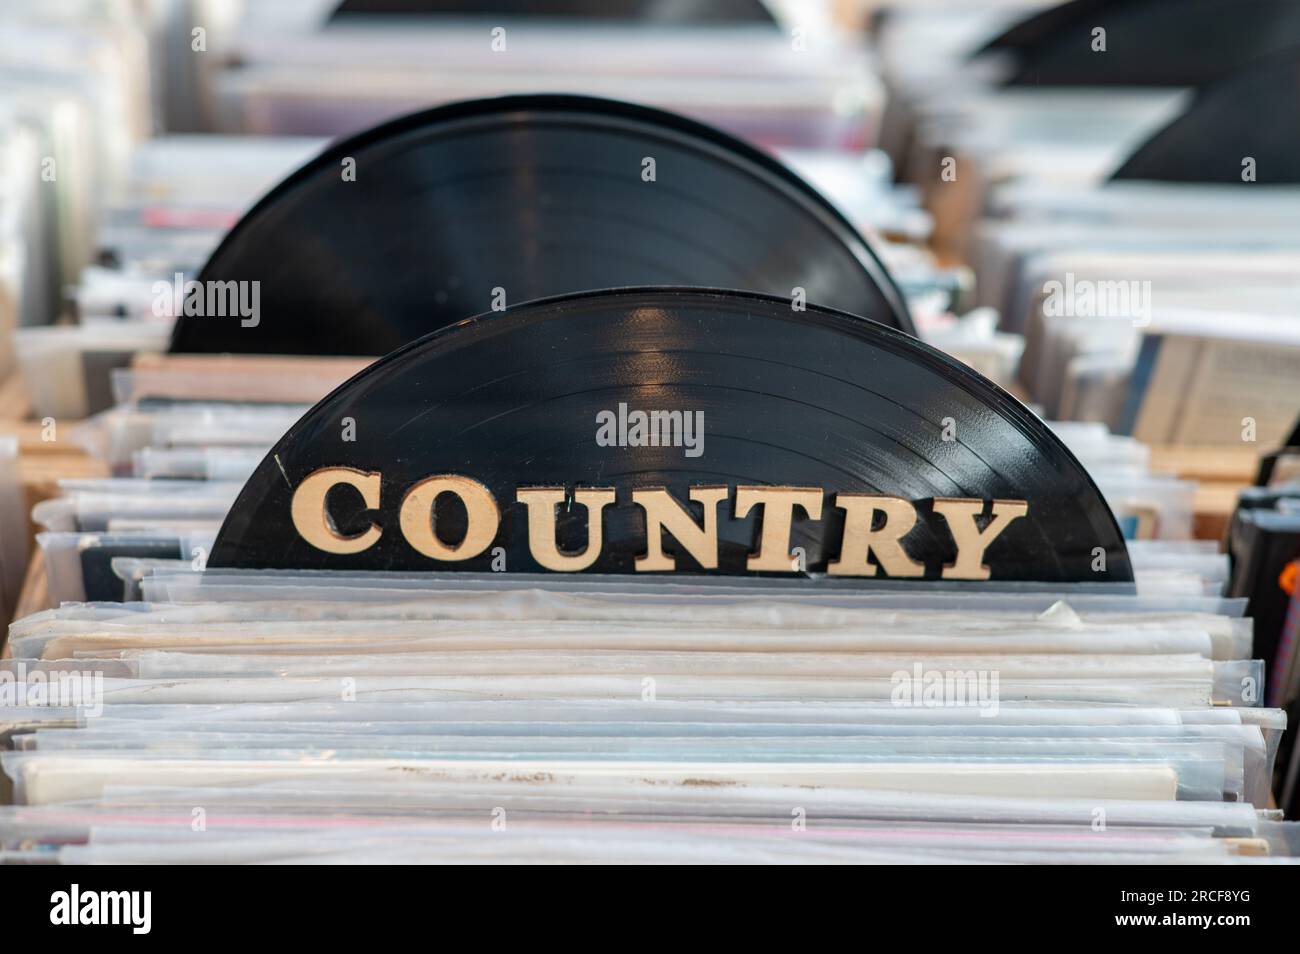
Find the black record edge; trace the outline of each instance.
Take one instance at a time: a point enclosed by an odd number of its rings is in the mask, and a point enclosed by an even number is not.
[[[1199,88],[1184,111],[1141,143],[1111,176],[1111,181],[1136,180],[1245,186],[1296,185],[1300,177],[1300,45],[1259,59],[1246,68]],[[1257,161],[1256,176],[1248,181],[1242,179],[1242,159],[1249,156]]]
[[[969,61],[994,52],[1011,58],[1014,67],[1006,86],[1199,86],[1225,78],[1300,41],[1300,9],[1293,0],[1068,0],[1029,12],[970,53]],[[1110,29],[1109,50],[1094,53],[1089,46],[1094,28]]]
[[[916,334],[904,296],[875,251],[848,218],[821,193],[778,159],[750,144],[709,125],[664,110],[608,98],[571,94],[515,94],[455,102],[401,116],[328,145],[320,154],[287,176],[251,206],[222,238],[198,276],[200,283],[210,278],[210,265],[236,244],[262,213],[320,171],[337,168],[341,160],[371,145],[438,122],[470,118],[519,110],[595,112],[656,124],[705,141],[758,166],[796,188],[841,230],[846,246],[868,274],[889,306],[891,324],[910,335]],[[175,354],[184,331],[185,317],[176,319],[169,351]]]
[[[999,419],[1007,421],[1046,457],[1050,451],[1062,467],[1081,480],[1086,497],[1105,518],[1094,544],[1104,545],[1108,567],[1100,581],[1097,575],[1059,582],[1132,584],[1134,577],[1125,539],[1114,515],[1087,469],[1042,419],[1003,388],[970,367],[914,337],[886,325],[839,310],[809,305],[803,317],[790,310],[788,299],[754,292],[717,289],[648,286],[571,293],[518,303],[501,312],[484,313],[444,327],[383,356],[332,390],[290,427],[259,464],[235,500],[216,537],[208,566],[214,569],[258,569],[239,558],[240,543],[234,538],[251,523],[262,495],[259,478],[270,473],[275,481],[288,481],[281,454],[310,420],[361,382],[383,372],[413,351],[486,322],[502,323],[520,319],[521,314],[559,304],[649,295],[678,294],[700,299],[719,298],[782,306],[784,321],[810,321],[864,341],[876,340],[885,350],[917,358],[975,398]],[[679,574],[628,574],[642,580]],[[866,585],[890,578],[845,580]],[[1025,579],[1029,584],[1053,582]],[[518,474],[519,481],[527,482],[527,474]],[[297,567],[280,566],[267,569],[293,569]]]

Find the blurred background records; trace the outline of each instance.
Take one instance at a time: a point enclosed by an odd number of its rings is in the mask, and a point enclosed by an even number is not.
[[[1300,420],[1287,436],[1284,444],[1263,458],[1255,484],[1241,493],[1233,518],[1227,543],[1232,562],[1230,593],[1248,599],[1248,610],[1255,620],[1256,638],[1261,652],[1268,661],[1268,704],[1286,709],[1293,718],[1300,712],[1300,668],[1296,661],[1300,635],[1300,589],[1296,586],[1300,571],[1300,438]],[[1286,741],[1280,758],[1278,802],[1286,812],[1296,811],[1300,766],[1293,738]]]
[[[1049,417],[1099,422],[1151,445],[1241,447],[1244,442],[1273,446],[1295,418],[1299,348],[1293,311],[1300,237],[1300,174],[1295,117],[1300,94],[1300,17],[1294,5],[1270,0],[1108,3],[1075,1],[1025,15],[1016,5],[951,15],[952,3],[892,10],[881,23],[890,109],[883,137],[900,170],[928,186],[927,207],[936,215],[936,240],[974,267],[977,301],[1000,312],[1002,330],[1025,335],[1019,382]],[[911,57],[932,33],[953,37],[947,57]]]
[[[343,135],[427,106],[510,93],[566,92],[637,101],[687,115],[764,145],[851,148],[867,144],[870,121],[882,108],[881,91],[864,48],[838,35],[824,6],[801,12],[798,4],[768,6],[759,2],[470,4],[415,3],[371,6],[325,0],[285,4],[247,4],[221,39],[223,56],[208,79],[208,114],[218,129],[266,134]],[[781,19],[802,30],[817,56],[803,56]]]
[[[932,224],[913,185],[896,182],[886,153],[870,148],[883,106],[870,50],[836,24],[835,11],[819,5],[701,4],[582,8],[438,9],[438,4],[369,8],[312,1],[254,5],[233,0],[173,0],[152,5],[143,20],[131,0],[109,5],[66,0],[32,21],[55,28],[69,19],[127,32],[145,63],[143,116],[131,141],[115,144],[112,186],[101,188],[66,169],[59,182],[93,197],[93,206],[74,219],[33,218],[70,249],[55,279],[42,267],[42,283],[22,282],[28,317],[14,339],[31,406],[38,416],[79,417],[113,402],[107,372],[139,352],[173,350],[378,355],[445,322],[539,296],[628,283],[749,288],[836,307],[922,333],[1005,381],[1020,353],[1019,341],[995,331],[987,312],[970,315],[973,288],[964,266],[941,264],[924,244]],[[188,298],[194,281],[248,283],[230,310],[249,312],[255,288],[260,321],[200,322],[207,330],[174,326],[178,312],[202,312],[208,297]],[[279,331],[305,310],[315,313],[315,340]],[[447,176],[458,163],[487,164],[484,179]],[[328,255],[311,243],[320,233],[339,236]],[[331,315],[347,311],[359,323],[346,334]],[[485,286],[478,272],[491,262],[499,273]],[[351,235],[335,226],[343,217],[362,230]],[[157,135],[144,139],[151,111]]]

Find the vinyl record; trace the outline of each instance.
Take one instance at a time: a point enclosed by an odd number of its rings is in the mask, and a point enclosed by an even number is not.
[[[1267,488],[1273,483],[1276,477],[1283,483],[1288,483],[1300,464],[1300,419],[1298,419],[1282,442],[1281,446],[1261,456],[1253,483],[1256,488]],[[1277,471],[1280,465],[1285,468],[1281,474]]]
[[[1229,184],[1250,187],[1267,184],[1294,185],[1300,181],[1300,51],[1293,49],[1198,91],[1187,110],[1141,145],[1114,175],[1113,179]],[[1245,157],[1250,159],[1251,178],[1246,179]]]
[[[1269,661],[1275,658],[1284,621],[1290,606],[1290,595],[1280,583],[1288,564],[1300,558],[1300,513],[1267,509],[1240,509],[1234,514],[1230,535],[1234,559],[1233,576],[1227,596],[1249,599],[1245,613],[1254,623],[1254,654]],[[1265,684],[1279,675],[1275,672],[1267,672]]]
[[[173,537],[141,538],[129,541],[120,538],[110,542],[100,539],[89,541],[78,550],[85,601],[123,602],[126,598],[125,581],[113,568],[113,561],[120,557],[165,560],[180,560],[185,555],[178,540]]]
[[[1125,543],[1114,518],[1089,476],[1056,436],[1023,405],[964,365],[896,330],[854,316],[756,294],[692,289],[642,288],[564,296],[461,322],[383,358],[335,390],[291,428],[251,476],[220,531],[208,566],[538,572],[555,569],[537,555],[549,536],[582,572],[646,574],[636,561],[647,554],[647,512],[632,494],[668,492],[698,526],[661,534],[677,573],[836,573],[867,557],[850,546],[848,494],[888,498],[877,511],[857,509],[857,531],[889,530],[901,549],[861,576],[953,579],[963,558],[957,530],[991,534],[982,558],[993,580],[1131,581]],[[449,474],[481,484],[498,516],[481,522],[454,492],[421,501],[415,488],[441,484]],[[803,494],[785,532],[778,507],[744,507],[741,488],[748,494]],[[610,488],[608,505],[598,504],[600,540],[593,550],[588,505],[573,488]],[[691,497],[710,488],[715,496],[716,542],[694,551],[676,541],[708,534],[708,505]],[[521,488],[564,488],[569,498],[552,509],[522,500]],[[774,540],[761,546],[780,567],[755,570],[755,549],[770,529]],[[966,523],[950,511],[955,499],[973,507]],[[1022,505],[1023,513],[993,530],[992,525]]]
[[[177,320],[171,351],[378,356],[443,326],[504,305],[576,291],[647,284],[741,288],[790,298],[802,288],[807,300],[913,331],[904,300],[861,236],[823,197],[770,156],[709,127],[659,110],[580,96],[521,96],[459,103],[404,117],[336,145],[286,179],[235,225],[198,276],[211,289],[233,282],[257,282],[259,305],[255,318],[184,315]]]
[[[1012,64],[1009,86],[1197,86],[1224,78],[1257,59],[1280,51],[1300,41],[1300,5],[1293,0],[1073,0],[1037,11],[986,44],[978,53],[996,52],[1010,57]],[[1105,49],[1093,48],[1100,40],[1095,30],[1104,29]]]

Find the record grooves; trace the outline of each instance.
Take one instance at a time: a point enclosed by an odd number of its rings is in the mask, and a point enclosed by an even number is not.
[[[250,478],[221,530],[209,566],[488,571],[498,546],[510,572],[541,571],[531,510],[519,505],[527,488],[612,488],[597,553],[581,570],[637,573],[636,560],[646,554],[646,519],[632,498],[636,491],[663,487],[684,507],[707,488],[726,487],[717,529],[717,567],[707,566],[677,548],[680,571],[750,574],[762,507],[745,512],[740,487],[821,488],[819,519],[793,517],[788,541],[807,572],[825,572],[840,550],[847,519],[834,494],[880,495],[898,500],[891,519],[916,522],[901,542],[900,571],[939,579],[956,557],[954,518],[942,513],[945,499],[975,500],[981,506],[974,523],[986,525],[1003,508],[1027,501],[1028,512],[1008,524],[987,550],[993,578],[1057,582],[1131,580],[1124,544],[1114,518],[1084,470],[1046,426],[1010,396],[952,359],[891,328],[825,309],[793,310],[789,302],[753,294],[687,289],[623,289],[536,302],[457,324],[380,360],[337,389],[291,428]],[[448,493],[427,517],[403,503],[432,474],[480,483],[500,526],[470,555],[428,557],[440,544],[412,545],[407,521],[432,523],[443,543],[463,539],[478,522]],[[306,541],[296,520],[305,478],[338,467],[367,478],[369,490],[321,483],[319,513],[306,511],[338,538],[366,536],[367,546],[350,553],[327,552]],[[624,423],[636,411],[699,424],[694,443],[629,441]],[[588,541],[587,512],[582,497],[566,497],[555,530],[561,553],[581,553]],[[355,440],[340,441],[340,421],[355,421]],[[795,572],[787,560],[776,572]]]
[[[658,110],[586,96],[511,96],[454,104],[395,120],[332,147],[271,191],[228,233],[198,276],[201,282],[259,282],[261,318],[253,327],[234,319],[183,315],[173,331],[172,352],[299,353],[378,356],[438,328],[488,310],[546,296],[611,287],[658,284],[740,288],[791,298],[801,288],[808,302],[851,312],[912,332],[906,304],[881,263],[849,222],[827,200],[773,158],[717,130]]]

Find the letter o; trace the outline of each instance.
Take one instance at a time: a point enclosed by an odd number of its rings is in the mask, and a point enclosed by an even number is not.
[[[441,561],[462,561],[478,556],[486,550],[496,536],[500,520],[499,508],[490,490],[481,483],[466,477],[448,474],[428,477],[413,485],[406,494],[401,505],[399,520],[402,533],[409,544],[422,555]],[[445,493],[455,494],[466,508],[467,528],[464,538],[453,546],[442,541],[435,532],[432,523],[433,508],[437,498]]]

